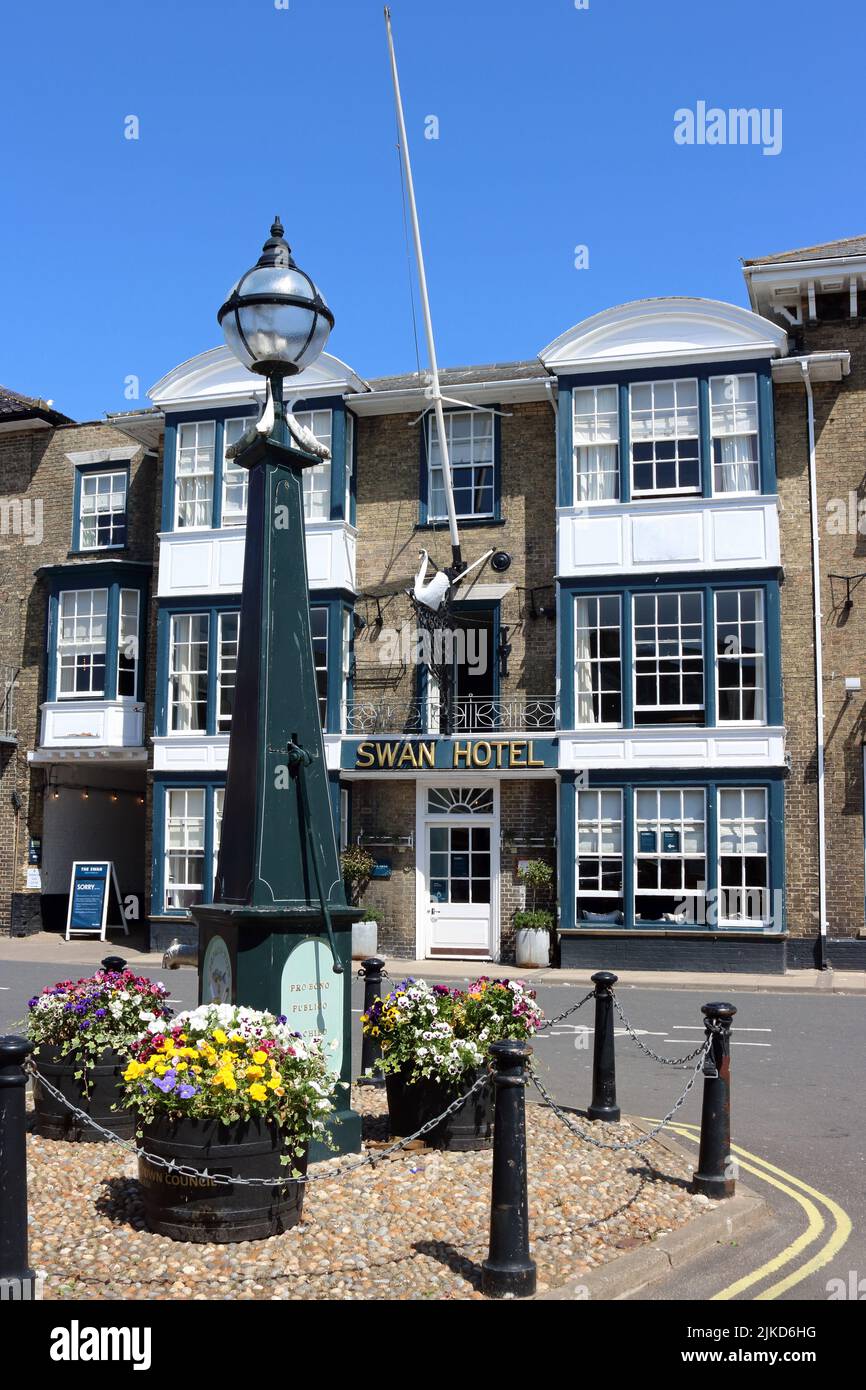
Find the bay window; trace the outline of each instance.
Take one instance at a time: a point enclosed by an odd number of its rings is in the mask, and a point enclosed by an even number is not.
[[[136,696],[138,684],[140,596],[138,589],[121,589],[118,616],[117,697],[133,698]]]
[[[251,423],[251,417],[241,417],[226,420],[223,431],[223,452],[221,517],[223,526],[245,526],[248,503],[249,470],[238,465],[236,460],[225,457],[228,449],[235,446]]]
[[[759,489],[757,377],[753,374],[712,377],[709,382],[713,463],[713,492],[719,495],[758,493]]]
[[[239,627],[240,615],[236,612],[226,612],[218,614],[218,658],[217,681],[217,733],[229,732],[233,713],[239,643]]]
[[[762,788],[725,788],[719,790],[718,873],[720,894],[719,919],[721,924],[764,924],[770,919],[767,791]]]
[[[705,921],[707,869],[706,848],[706,797],[704,789],[653,788],[635,790],[635,920],[685,922]]]
[[[635,497],[656,494],[699,493],[701,484],[700,467],[700,435],[697,379],[683,379],[632,384],[630,388],[630,428],[632,471],[632,493]]]
[[[209,629],[209,618],[207,613],[175,614],[170,619],[169,652],[169,729],[172,733],[207,732]]]
[[[206,792],[204,788],[170,788],[166,790],[164,902],[164,911],[185,909],[202,901],[204,892],[205,824]]]
[[[575,500],[577,504],[604,501],[616,501],[619,496],[619,422],[618,389],[612,385],[574,389],[573,395],[573,417],[575,484]]]
[[[56,687],[58,699],[81,696],[101,697],[105,694],[108,591],[105,587],[61,592],[58,597],[57,673]]]
[[[635,595],[634,600],[634,722],[636,726],[666,724],[703,724],[704,713],[703,605],[701,593],[653,593]]]
[[[304,511],[306,520],[329,519],[331,514],[331,460],[318,462],[315,466],[308,467],[303,470]],[[331,449],[332,441],[332,414],[330,409],[295,411],[295,418],[315,436],[318,442]]]
[[[579,790],[577,794],[577,852],[576,875],[577,897],[577,920],[623,922],[623,797],[620,789],[600,790]]]
[[[175,479],[175,529],[207,529],[213,525],[213,497],[216,425],[213,421],[181,423],[178,428]]]
[[[717,722],[766,723],[765,630],[763,611],[763,594],[759,589],[721,590],[715,594],[717,707]]]
[[[617,725],[622,723],[620,598],[616,595],[579,597],[576,602],[576,634],[575,661],[576,721],[577,726],[598,724]]]

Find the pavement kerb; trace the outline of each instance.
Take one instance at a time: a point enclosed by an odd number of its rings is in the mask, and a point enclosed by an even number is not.
[[[646,1289],[666,1278],[686,1264],[710,1253],[733,1240],[739,1241],[771,1224],[772,1212],[767,1202],[750,1188],[738,1181],[735,1197],[708,1204],[707,1209],[680,1227],[665,1233],[642,1247],[623,1253],[601,1266],[577,1277],[563,1286],[537,1294],[534,1301],[617,1301],[637,1297]],[[666,1135],[659,1135],[656,1142],[693,1166],[695,1156]],[[624,1119],[645,1133],[651,1128],[643,1121],[623,1115]],[[724,1282],[724,1275],[720,1273],[720,1284]]]

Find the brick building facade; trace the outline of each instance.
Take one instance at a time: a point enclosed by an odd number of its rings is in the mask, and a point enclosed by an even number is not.
[[[380,913],[379,949],[400,957],[513,958],[515,913],[527,905],[517,870],[530,857],[557,866],[558,947],[564,964],[778,970],[826,958],[839,965],[858,963],[864,934],[863,705],[860,676],[866,588],[864,243],[850,242],[745,264],[752,311],[704,300],[651,300],[617,307],[571,328],[533,360],[442,373],[464,558],[482,561],[457,592],[450,723],[435,673],[416,657],[417,616],[408,597],[424,552],[438,566],[451,559],[435,439],[423,382],[415,375],[367,381],[328,353],[291,386],[296,411],[333,453],[305,479],[306,539],[316,668],[334,813],[343,843],[362,843],[378,864],[363,901]],[[260,407],[261,385],[219,348],[174,368],[151,390],[152,407],[79,426],[37,401],[0,396],[0,489],[4,510],[0,639],[5,711],[0,732],[0,932],[63,927],[71,863],[82,856],[115,861],[131,915],[146,921],[153,949],[193,934],[187,907],[212,895],[229,743],[244,540],[245,486],[224,451]],[[823,665],[824,817],[819,816],[808,392],[813,402]],[[43,533],[37,546],[23,529],[38,500]]]

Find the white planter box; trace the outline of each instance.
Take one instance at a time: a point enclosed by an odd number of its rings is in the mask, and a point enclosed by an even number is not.
[[[538,930],[530,928],[517,928],[516,933],[516,963],[519,967],[530,968],[543,968],[548,966],[550,962],[550,934],[548,930]]]
[[[352,959],[357,960],[363,960],[377,955],[377,947],[378,925],[376,921],[363,921],[352,924]]]

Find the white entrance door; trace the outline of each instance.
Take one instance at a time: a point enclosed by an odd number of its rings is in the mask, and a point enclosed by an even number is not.
[[[498,892],[498,841],[496,789],[464,786],[436,787],[422,786],[419,791],[424,800],[425,874],[422,910],[427,918],[426,955],[432,957],[491,959],[494,954],[495,929]]]

